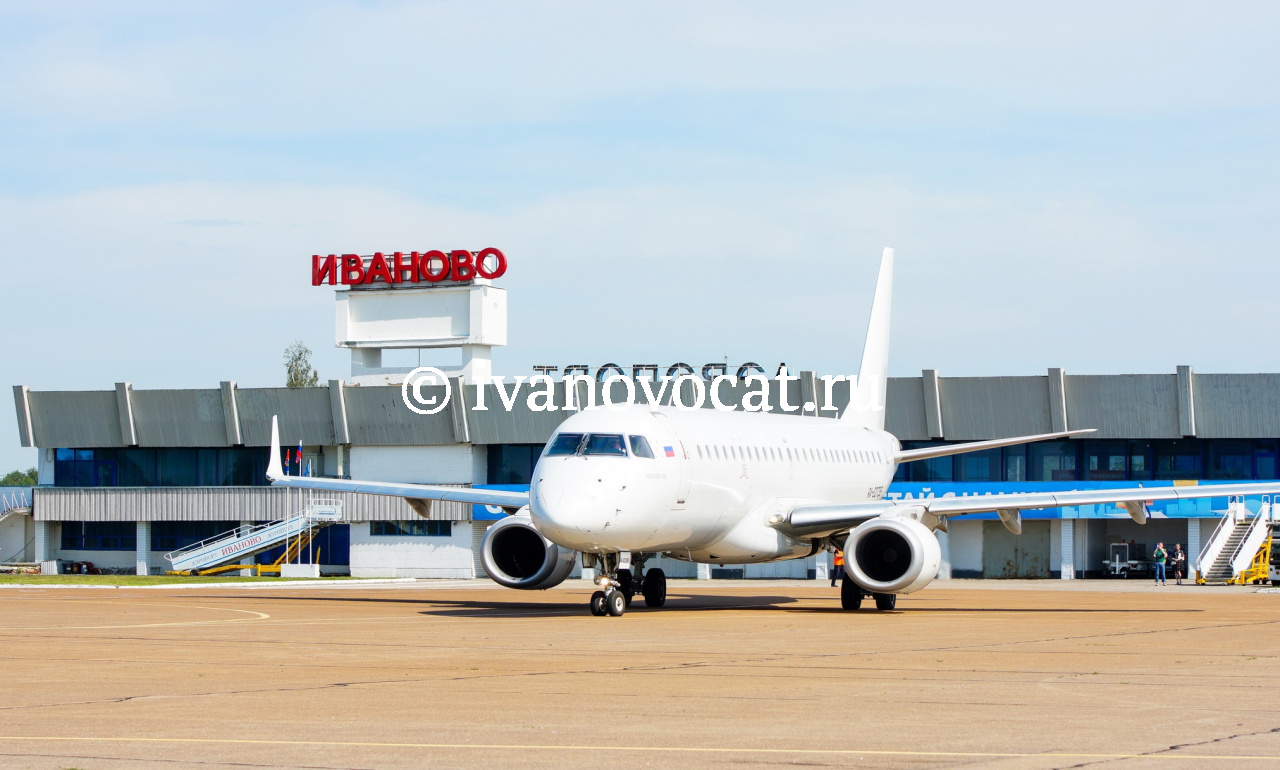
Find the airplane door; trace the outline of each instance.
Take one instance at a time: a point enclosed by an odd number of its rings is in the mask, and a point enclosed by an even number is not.
[[[674,443],[673,449],[679,470],[679,479],[675,504],[682,507],[687,499],[691,485],[691,463],[687,448],[671,420],[664,414],[655,412],[655,414],[670,432]]]

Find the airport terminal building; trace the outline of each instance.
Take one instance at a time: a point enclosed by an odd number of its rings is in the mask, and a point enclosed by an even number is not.
[[[308,504],[299,491],[265,486],[272,415],[279,416],[288,472],[379,481],[525,489],[543,447],[566,416],[566,395],[601,400],[604,379],[619,374],[638,380],[665,373],[742,374],[762,367],[661,365],[541,367],[553,380],[555,410],[534,410],[523,396],[505,409],[502,392],[490,383],[489,350],[506,342],[506,301],[492,249],[474,253],[469,275],[452,251],[427,272],[436,280],[411,281],[402,257],[362,257],[358,273],[346,259],[313,259],[313,285],[338,284],[335,343],[352,351],[352,375],[315,388],[239,388],[233,380],[191,390],[146,390],[124,383],[93,391],[37,391],[14,385],[20,444],[39,449],[38,480],[28,511],[0,519],[0,562],[93,562],[97,567],[157,572],[170,568],[163,554],[228,530],[286,519]],[[949,378],[933,370],[889,381],[886,426],[907,448],[1096,427],[1085,437],[931,459],[900,466],[890,497],[944,496],[1112,486],[1187,484],[1280,478],[1280,374],[1197,374],[1183,365],[1168,374],[1074,375],[1055,368],[1039,376]],[[1017,538],[993,515],[954,520],[940,537],[944,559],[940,577],[1093,577],[1103,573],[1110,543],[1133,541],[1136,547],[1181,543],[1193,558],[1228,508],[1223,497],[1155,504],[1151,521],[1141,527],[1114,504],[1026,512]],[[369,576],[469,578],[483,574],[477,547],[487,526],[504,514],[473,505],[341,493],[343,521],[322,529],[307,550],[324,572]],[[447,407],[429,414],[408,408],[402,387],[406,371],[382,367],[381,351],[389,348],[459,349],[463,363],[445,374],[452,383]],[[827,577],[827,554],[761,565],[708,567],[661,559],[670,577]],[[835,411],[796,414],[796,420],[831,419],[848,403],[848,382],[837,382],[828,390],[819,373],[802,372],[771,389],[771,405],[818,403],[828,394]],[[737,403],[746,389],[742,383],[719,388],[725,403]],[[421,396],[444,396],[443,386],[427,386]],[[566,385],[563,375],[583,373],[589,378]],[[683,389],[665,396],[689,402]]]

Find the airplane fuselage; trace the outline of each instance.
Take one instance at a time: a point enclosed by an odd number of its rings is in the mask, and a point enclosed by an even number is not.
[[[814,550],[811,541],[791,539],[767,524],[768,517],[797,505],[867,502],[882,499],[895,471],[893,457],[899,442],[888,432],[852,426],[846,421],[805,416],[634,406],[618,410],[600,409],[579,412],[562,423],[534,470],[530,491],[530,513],[537,530],[557,545],[591,554],[620,551],[663,553],[675,558],[708,563],[753,563],[806,556]]]

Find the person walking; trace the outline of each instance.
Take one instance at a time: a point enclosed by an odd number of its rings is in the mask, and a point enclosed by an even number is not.
[[[836,550],[833,557],[833,566],[831,582],[831,587],[836,587],[843,575],[844,571],[844,558],[842,550]]]
[[[1152,554],[1152,558],[1154,569],[1154,577],[1156,585],[1167,585],[1166,580],[1166,562],[1168,554],[1164,547],[1163,542],[1158,542],[1156,548]]]
[[[1175,545],[1175,549],[1170,558],[1176,585],[1182,585],[1182,580],[1185,573],[1186,560],[1186,555],[1183,551],[1180,543]]]

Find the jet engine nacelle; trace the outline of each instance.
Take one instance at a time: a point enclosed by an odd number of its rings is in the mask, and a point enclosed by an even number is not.
[[[925,526],[914,519],[885,517],[870,520],[854,529],[846,540],[844,549],[846,570],[854,582],[873,593],[908,593],[921,589],[936,577],[941,561],[940,545],[935,535]]]
[[[506,588],[533,590],[550,588],[562,582],[570,575],[576,560],[577,553],[558,546],[545,538],[534,526],[526,513],[513,515],[490,526],[482,541],[482,563],[490,578]]]

